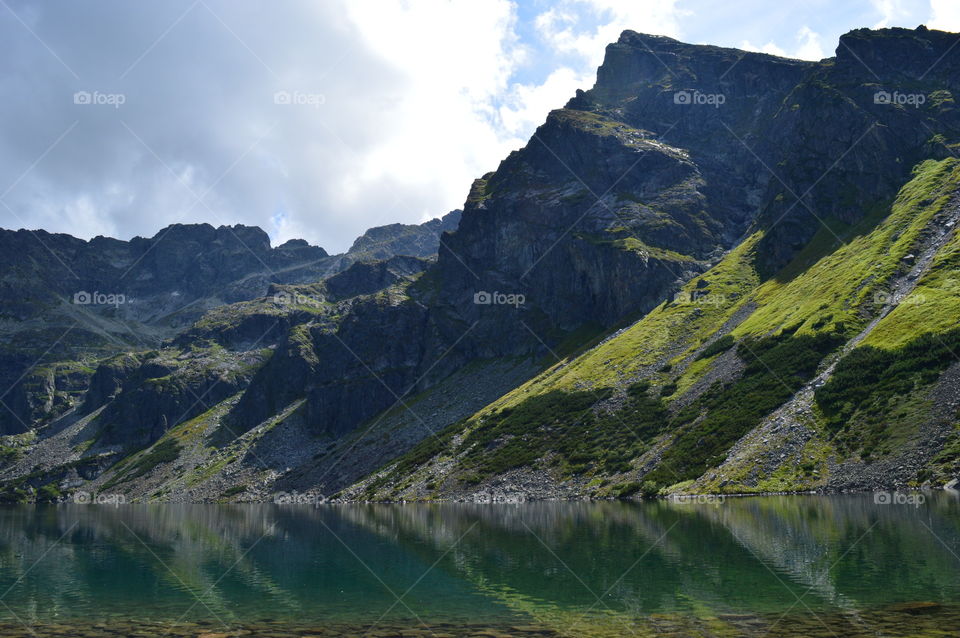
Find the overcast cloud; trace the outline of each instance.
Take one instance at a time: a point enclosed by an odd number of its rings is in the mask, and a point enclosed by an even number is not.
[[[112,0],[31,2],[0,0],[0,227],[41,228],[83,237],[151,235],[174,222],[242,223],[262,226],[276,242],[299,236],[333,251],[344,250],[366,227],[397,221],[416,223],[460,206],[472,179],[494,168],[509,151],[522,145],[550,109],[562,106],[578,87],[589,88],[605,47],[624,28],[814,59],[832,54],[837,35],[855,26],[928,25],[960,31],[960,4],[953,0],[824,2],[818,19],[806,20],[759,0],[740,3],[737,15],[713,0],[575,0],[545,1],[344,0],[256,2],[245,0],[194,0],[147,3]]]

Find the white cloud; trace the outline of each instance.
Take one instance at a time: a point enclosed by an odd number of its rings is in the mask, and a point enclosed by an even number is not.
[[[870,3],[876,12],[880,14],[880,20],[871,27],[877,29],[898,25],[898,21],[906,17],[908,13],[904,8],[902,0],[871,0]]]
[[[784,57],[808,60],[819,60],[828,56],[823,49],[820,35],[807,26],[802,26],[797,32],[795,38],[795,46],[788,50],[771,41],[763,45],[757,45],[747,40],[741,41],[739,48],[749,51],[761,52]]]
[[[655,2],[639,2],[635,0],[562,0],[552,8],[538,16],[536,25],[541,35],[558,53],[575,53],[584,59],[587,66],[594,69],[601,63],[606,44],[616,41],[624,29],[679,38],[680,32],[679,18],[686,13],[677,7],[678,0],[662,0]]]
[[[0,61],[0,72],[10,80],[0,87],[0,173],[16,177],[75,120],[79,124],[5,198],[17,214],[0,209],[0,226],[42,228],[87,237],[97,234],[153,236],[161,226],[176,222],[243,223],[261,225],[278,241],[300,236],[333,250],[343,249],[368,226],[398,221],[415,222],[442,214],[463,204],[471,179],[492,168],[527,136],[521,126],[509,133],[498,126],[499,99],[514,90],[508,81],[525,53],[515,34],[515,7],[507,0],[478,3],[471,0],[288,2],[271,9],[269,25],[254,3],[210,0],[190,8],[190,3],[134,8],[125,3],[51,9],[12,0],[12,7],[57,55],[52,55],[8,12],[0,12],[0,35],[12,53]],[[80,89],[123,92],[127,98],[121,109],[73,104],[72,94]],[[313,105],[274,104],[277,90],[317,99]],[[80,77],[76,80],[58,57]]]
[[[348,13],[368,49],[397,71],[404,81],[403,90],[395,96],[395,102],[385,106],[392,123],[365,154],[362,167],[349,186],[353,194],[379,182],[396,185],[396,212],[407,218],[412,211],[420,218],[429,218],[447,211],[427,208],[425,204],[407,201],[404,189],[432,190],[450,208],[461,205],[472,179],[493,168],[510,149],[521,144],[523,139],[504,134],[495,127],[495,100],[508,91],[508,82],[524,54],[516,41],[514,6],[505,0],[485,2],[431,0],[413,3],[379,0],[375,2],[349,2]]]
[[[763,45],[757,45],[748,40],[742,40],[738,46],[738,48],[746,51],[756,52],[760,52],[783,57],[788,57],[786,51],[771,41]]]
[[[798,32],[797,36],[798,44],[793,54],[796,58],[810,60],[819,60],[828,57],[823,49],[820,35],[808,27],[804,25]]]
[[[182,1],[139,7],[122,2],[50,8],[20,0],[8,0],[50,49],[38,43],[10,12],[0,12],[0,36],[12,54],[0,59],[0,72],[11,80],[0,86],[0,122],[17,122],[0,127],[0,174],[18,175],[75,119],[80,124],[4,199],[18,212],[15,217],[0,209],[0,225],[37,227],[87,237],[97,234],[153,236],[162,226],[176,222],[247,223],[264,227],[276,242],[300,236],[333,250],[343,249],[368,226],[398,221],[417,222],[462,205],[472,179],[495,167],[509,151],[522,145],[551,109],[561,107],[577,88],[590,88],[605,48],[625,28],[678,36],[678,2],[618,2],[611,0],[561,0],[536,18],[536,41],[522,42],[517,37],[517,6],[509,0],[334,0],[324,3],[294,0],[273,7],[267,23],[257,4],[243,0]],[[77,90],[121,91],[126,99],[121,108],[74,105],[70,97]],[[315,100],[307,104],[275,105],[274,92]]]
[[[931,0],[931,14],[926,26],[930,28],[954,32],[960,32],[960,3],[955,0]]]
[[[574,93],[577,88],[583,88],[587,85],[584,78],[576,71],[568,67],[562,67],[550,73],[544,82],[538,85],[530,84],[517,84],[512,87],[499,110],[500,120],[504,130],[509,133],[520,137],[541,124],[549,111],[561,107]]]
[[[593,85],[597,68],[602,62],[607,44],[615,42],[624,30],[630,29],[635,31],[675,37],[680,37],[679,19],[686,13],[677,8],[677,0],[667,0],[655,2],[638,2],[634,0],[561,0],[534,18],[534,26],[550,58],[557,61],[557,65],[541,84],[515,84],[505,98],[499,112],[503,128],[508,132],[522,137],[542,122],[549,111],[562,106],[580,88],[586,89]]]

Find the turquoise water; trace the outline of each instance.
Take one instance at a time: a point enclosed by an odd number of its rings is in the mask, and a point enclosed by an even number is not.
[[[876,504],[873,495],[760,497],[701,503],[534,503],[511,505],[98,505],[12,506],[0,508],[0,614],[0,635],[82,626],[94,635],[111,627],[141,627],[143,633],[182,635],[238,630],[309,635],[326,632],[399,631],[405,627],[450,635],[487,628],[494,633],[525,635],[873,635],[955,635],[960,632],[960,501],[953,492],[926,493],[922,504]]]

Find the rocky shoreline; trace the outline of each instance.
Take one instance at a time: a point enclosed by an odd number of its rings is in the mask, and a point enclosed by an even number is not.
[[[941,486],[872,488],[827,488],[814,490],[752,492],[719,493],[703,492],[678,493],[662,497],[645,498],[636,496],[618,498],[614,497],[598,497],[587,495],[574,495],[559,493],[553,495],[532,497],[524,493],[516,492],[493,493],[481,492],[469,495],[456,495],[420,500],[369,500],[333,499],[324,502],[335,504],[364,504],[368,503],[387,504],[422,503],[467,503],[478,504],[540,502],[555,502],[624,501],[647,502],[660,500],[691,502],[701,498],[716,504],[726,498],[741,498],[775,496],[885,494],[910,493],[921,493],[929,491],[950,491],[960,494],[955,488],[958,480],[955,479],[946,485]]]
[[[355,638],[362,636],[377,638],[547,638],[563,636],[576,636],[604,638],[624,635],[699,638],[733,635],[754,638],[821,638],[841,636],[856,638],[881,635],[893,638],[912,636],[947,636],[960,629],[960,609],[929,601],[896,602],[873,610],[822,613],[806,612],[776,613],[717,613],[709,615],[669,613],[580,617],[576,622],[548,619],[541,622],[481,623],[446,620],[431,622],[411,618],[408,622],[314,622],[266,620],[226,625],[213,621],[167,622],[153,620],[121,619],[33,624],[0,622],[0,637],[22,636],[26,628],[36,638],[72,636],[82,638],[158,638],[165,636],[176,638]]]

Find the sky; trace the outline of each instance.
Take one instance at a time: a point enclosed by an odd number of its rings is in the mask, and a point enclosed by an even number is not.
[[[766,0],[389,0],[175,0],[136,4],[125,0],[0,0],[0,227],[42,229],[79,236],[150,237],[171,223],[249,224],[265,229],[274,244],[300,237],[336,253],[343,250],[368,227],[396,222],[418,223],[461,207],[473,179],[495,168],[509,152],[522,146],[551,109],[562,107],[577,88],[590,88],[606,47],[625,29],[812,60],[832,56],[839,36],[852,28],[919,25],[960,32],[960,0],[811,0],[779,3]]]

